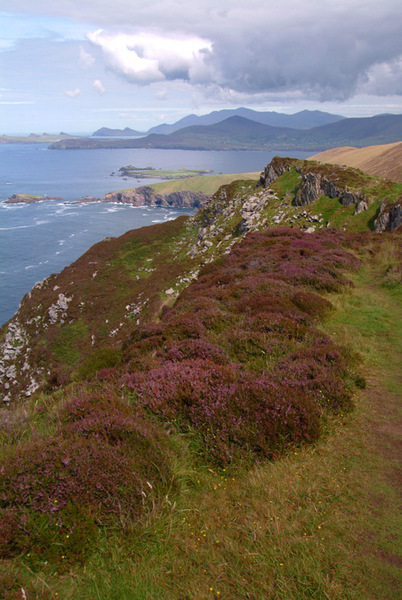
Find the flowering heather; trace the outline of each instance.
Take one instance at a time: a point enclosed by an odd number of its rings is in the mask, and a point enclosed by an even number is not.
[[[118,519],[139,520],[143,511],[144,500],[149,494],[150,486],[156,490],[169,479],[169,469],[161,446],[160,437],[154,426],[112,395],[103,396],[83,393],[64,404],[59,415],[61,426],[57,434],[21,444],[1,467],[0,492],[0,531],[3,535],[0,545],[0,555],[7,556],[22,550],[25,544],[35,544],[37,524],[46,517],[47,527],[54,528],[69,515],[77,513],[71,520],[73,529],[82,521],[87,523],[88,527],[94,527],[96,523]],[[83,521],[82,509],[88,513]],[[31,541],[26,542],[26,534]]]
[[[173,421],[185,431],[195,432],[200,437],[204,454],[220,463],[226,463],[237,456],[272,457],[289,444],[316,439],[320,428],[320,421],[327,411],[350,408],[351,393],[348,360],[337,346],[319,333],[314,324],[331,309],[331,303],[316,292],[334,291],[350,285],[342,271],[358,267],[358,259],[341,248],[336,235],[325,231],[308,236],[296,230],[279,229],[249,235],[227,257],[205,267],[197,280],[183,292],[174,306],[163,312],[163,325],[140,328],[125,351],[138,353],[142,368],[132,368],[135,364],[132,360],[120,382],[133,391],[138,406],[147,408],[165,420]]]
[[[165,419],[180,422],[185,430],[189,427],[201,435],[207,455],[223,465],[245,451],[255,458],[272,457],[281,451],[289,442],[294,443],[316,439],[319,431],[319,410],[314,401],[302,390],[275,383],[271,378],[256,376],[234,364],[219,366],[203,360],[189,360],[166,365],[146,373],[135,373],[125,377],[126,386],[135,391],[137,401]]]
[[[225,364],[229,362],[229,358],[222,348],[218,346],[199,339],[193,339],[189,338],[171,345],[167,343],[164,344],[164,352],[158,352],[157,357],[159,359],[164,359],[167,361],[179,362],[188,359],[198,359],[209,360],[216,364]]]

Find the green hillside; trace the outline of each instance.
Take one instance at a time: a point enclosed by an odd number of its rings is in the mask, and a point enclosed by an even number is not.
[[[0,413],[0,589],[4,598],[108,600],[250,598],[279,599],[399,599],[400,565],[396,440],[400,418],[401,292],[401,227],[402,185],[364,175],[361,171],[278,157],[265,168],[258,184],[246,178],[221,187],[204,209],[192,217],[143,228],[95,245],[75,263],[39,284],[22,301],[18,313],[0,331],[0,381],[3,403]]]

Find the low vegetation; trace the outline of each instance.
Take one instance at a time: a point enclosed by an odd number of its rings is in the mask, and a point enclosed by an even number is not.
[[[23,302],[19,318],[42,319],[57,318],[34,351],[51,368],[46,386],[26,400],[1,411],[0,546],[0,597],[98,600],[250,598],[272,599],[393,600],[399,597],[396,492],[386,459],[394,431],[384,433],[380,426],[393,406],[401,385],[396,376],[401,335],[397,314],[401,288],[400,233],[379,235],[324,227],[308,235],[297,227],[273,225],[271,219],[291,206],[301,175],[294,169],[275,182],[276,194],[269,203],[264,191],[244,181],[220,190],[211,205],[189,221],[184,218],[98,244],[76,263],[39,290],[43,305],[38,314],[34,294]],[[258,230],[242,233],[245,198],[262,206]]]

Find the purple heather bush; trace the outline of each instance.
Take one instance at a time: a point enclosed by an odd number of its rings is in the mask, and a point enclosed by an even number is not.
[[[189,359],[198,359],[209,360],[216,364],[221,365],[229,363],[230,360],[227,354],[220,346],[209,343],[201,339],[195,339],[189,338],[176,343],[174,342],[170,345],[167,343],[164,344],[164,350],[157,353],[158,360],[162,360],[174,362],[178,362]]]
[[[132,390],[135,403],[150,410],[163,420],[174,421],[182,430],[195,432],[201,438],[203,455],[225,464],[237,456],[268,457],[276,455],[284,445],[317,439],[321,421],[326,412],[351,407],[347,358],[331,340],[324,338],[313,325],[331,309],[331,303],[320,294],[351,285],[342,271],[358,268],[358,260],[342,248],[337,236],[327,231],[308,236],[296,230],[280,229],[249,235],[227,257],[205,267],[197,280],[182,293],[174,306],[164,311],[163,326],[145,327],[135,334],[136,349],[147,368],[132,368],[132,361],[121,380],[123,385]]]
[[[315,440],[319,432],[319,406],[301,389],[295,390],[293,386],[275,383],[271,378],[259,376],[243,369],[238,364],[214,365],[209,361],[199,360],[189,360],[178,363],[169,363],[147,373],[135,373],[126,376],[125,383],[129,389],[134,390],[136,401],[139,405],[146,406],[164,419],[179,423],[182,428],[196,430],[202,439],[205,453],[221,464],[227,463],[240,455],[257,458],[274,457],[290,443]]]
[[[140,522],[149,494],[156,505],[170,478],[168,444],[160,422],[174,423],[178,431],[187,433],[204,459],[223,465],[238,459],[255,461],[277,457],[289,445],[307,443],[317,439],[323,420],[329,412],[350,409],[355,358],[317,330],[319,321],[332,307],[324,295],[351,285],[343,272],[358,267],[356,256],[341,248],[347,237],[327,230],[309,235],[293,229],[276,229],[249,235],[225,257],[205,267],[197,280],[182,293],[172,308],[165,307],[159,323],[143,324],[136,328],[118,356],[113,353],[98,353],[97,360],[88,361],[90,375],[96,377],[94,386],[76,388],[75,396],[64,402],[54,418],[60,428],[51,436],[22,441],[0,467],[0,556],[6,558],[25,552],[56,562],[61,570],[60,554],[68,556],[70,561],[82,559],[101,525],[116,522]],[[129,391],[129,402],[123,399],[125,389]]]
[[[151,487],[155,495],[170,479],[167,454],[162,442],[162,434],[146,418],[110,393],[87,393],[83,388],[78,395],[65,403],[59,412],[60,429],[55,435],[33,440],[20,445],[1,467],[0,490],[0,531],[3,535],[0,542],[0,556],[11,556],[30,547],[37,555],[44,542],[38,532],[38,523],[42,523],[46,532],[52,536],[61,522],[70,521],[70,531],[93,530],[97,524],[127,521],[133,522],[140,521],[143,513],[145,498],[149,495]],[[75,547],[74,552],[70,549],[70,558],[79,556],[80,550]],[[45,545],[48,550],[59,542],[48,540]]]

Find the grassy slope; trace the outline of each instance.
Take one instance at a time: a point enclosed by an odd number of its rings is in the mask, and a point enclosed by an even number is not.
[[[309,157],[313,160],[325,163],[330,163],[338,165],[345,165],[358,168],[371,175],[377,175],[395,181],[402,182],[402,141],[397,143],[371,146],[364,148],[345,147],[335,148]]]
[[[182,486],[180,495],[170,494],[161,512],[150,510],[148,521],[143,528],[124,532],[111,529],[98,540],[95,552],[83,569],[78,566],[59,574],[46,565],[37,571],[27,559],[3,563],[9,580],[15,578],[15,590],[27,589],[31,598],[133,599],[236,598],[303,600],[309,598],[338,600],[374,600],[399,598],[397,569],[402,561],[397,549],[398,521],[394,444],[396,437],[397,398],[402,388],[397,376],[401,350],[400,289],[397,285],[398,269],[396,237],[369,238],[361,253],[363,268],[353,276],[356,288],[330,297],[337,310],[323,324],[324,331],[334,339],[359,351],[369,387],[358,394],[355,415],[340,416],[327,431],[326,437],[313,446],[293,451],[277,464],[264,463],[250,471],[242,468],[230,471],[196,467],[187,447],[178,440],[175,476]],[[25,419],[22,408],[20,414],[25,432],[36,425]]]
[[[174,192],[190,191],[195,192],[201,192],[210,195],[214,194],[222,185],[226,185],[232,182],[240,179],[258,181],[261,172],[254,172],[252,173],[230,174],[225,174],[189,177],[185,179],[177,179],[157,182],[149,185],[156,193],[163,194],[168,194]],[[119,191],[124,192],[134,188],[126,188]]]
[[[340,416],[328,431],[326,438],[314,446],[294,451],[277,463],[262,464],[251,471],[221,471],[194,467],[185,448],[175,470],[183,488],[180,496],[170,498],[156,519],[151,510],[148,523],[142,530],[121,535],[118,529],[99,541],[97,550],[85,568],[59,575],[45,569],[34,573],[26,562],[9,566],[9,577],[23,582],[33,598],[72,598],[109,600],[241,598],[294,600],[311,598],[338,600],[391,600],[399,598],[398,572],[402,559],[398,551],[398,493],[395,476],[396,417],[401,418],[397,398],[401,391],[398,367],[401,350],[400,288],[394,285],[395,248],[391,241],[378,250],[373,243],[374,256],[354,277],[355,289],[330,297],[337,309],[324,324],[324,329],[335,338],[360,352],[369,386],[356,397],[357,408],[352,418]]]
[[[228,184],[239,179],[248,179],[258,181],[260,173],[225,174],[206,176],[197,176],[188,178],[184,181],[179,179],[177,180],[156,183],[151,186],[157,193],[168,193],[186,190],[197,192],[202,192],[206,194],[214,194],[220,186]]]

